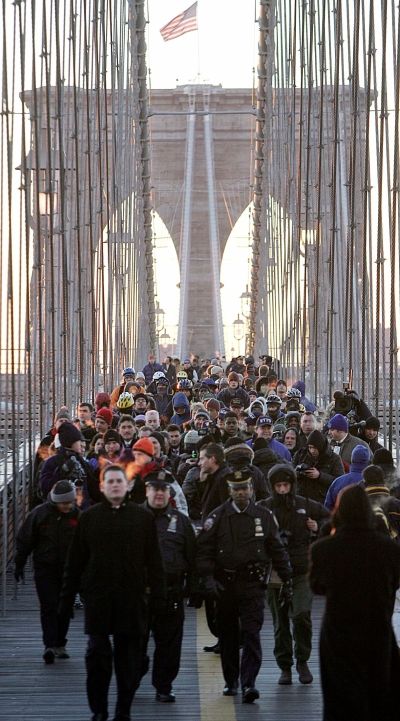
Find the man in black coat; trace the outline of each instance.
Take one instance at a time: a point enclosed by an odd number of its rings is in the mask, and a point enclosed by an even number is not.
[[[62,609],[71,609],[75,595],[79,591],[84,602],[85,614],[85,631],[89,637],[86,658],[88,702],[93,714],[92,721],[105,721],[108,717],[108,691],[111,679],[113,660],[116,674],[118,694],[114,721],[129,721],[133,697],[140,683],[147,630],[147,605],[150,604],[153,613],[164,611],[166,602],[165,578],[154,517],[145,509],[126,500],[128,482],[124,471],[120,466],[112,464],[104,468],[101,484],[104,500],[84,513],[79,521],[67,561],[61,600]],[[108,638],[113,635],[113,649]]]
[[[63,659],[70,658],[65,649],[67,642],[67,636],[70,620],[70,613],[58,614],[58,606],[62,584],[64,566],[67,552],[77,525],[80,513],[75,504],[76,492],[72,483],[67,480],[59,480],[49,494],[49,499],[43,504],[37,507],[29,514],[19,530],[16,538],[15,575],[17,582],[23,579],[25,563],[32,552],[33,558],[35,584],[40,604],[40,614],[44,647],[43,658],[46,664],[53,664],[56,658]]]
[[[399,651],[392,626],[392,617],[400,573],[400,546],[375,528],[375,522],[366,493],[359,484],[344,489],[334,520],[335,534],[316,542],[311,549],[310,585],[314,593],[326,596],[326,608],[320,635],[320,652],[321,680],[324,702],[323,721],[400,721],[400,710],[398,692],[400,681],[400,664]]]
[[[333,451],[329,445],[326,437],[319,431],[315,430],[308,436],[307,445],[296,452],[293,461],[297,471],[298,487],[299,493],[303,496],[319,502],[323,504],[325,499],[328,488],[334,479],[344,474],[344,469],[342,461],[339,455]]]
[[[269,565],[271,561],[283,582],[282,597],[290,595],[291,568],[287,553],[279,537],[276,521],[270,511],[255,505],[252,500],[253,490],[250,476],[245,470],[232,472],[228,478],[231,497],[211,514],[205,521],[203,530],[198,537],[198,571],[203,580],[205,593],[217,599],[217,622],[222,668],[226,685],[223,691],[224,696],[236,696],[240,677],[243,703],[252,703],[260,696],[255,684],[262,660],[260,633],[263,624],[265,583]],[[240,635],[244,644],[240,661]]]

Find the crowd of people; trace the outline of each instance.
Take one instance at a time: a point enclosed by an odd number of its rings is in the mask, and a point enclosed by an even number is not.
[[[45,664],[68,658],[67,634],[74,607],[83,606],[88,644],[86,655],[87,693],[93,721],[108,720],[108,691],[114,666],[118,686],[114,721],[128,721],[134,695],[150,665],[157,702],[175,702],[173,684],[179,672],[186,605],[198,608],[204,603],[208,626],[215,640],[203,652],[220,654],[225,685],[223,696],[241,695],[243,703],[250,704],[260,697],[256,682],[262,661],[261,633],[266,598],[272,616],[278,685],[292,685],[294,665],[301,685],[314,682],[308,663],[312,647],[312,593],[328,596],[320,649],[325,721],[391,721],[400,718],[393,692],[400,678],[397,646],[390,623],[400,574],[400,482],[392,455],[380,441],[380,422],[356,392],[348,388],[336,391],[326,409],[307,396],[304,381],[278,377],[271,356],[234,358],[229,365],[218,358],[200,360],[196,355],[183,360],[167,357],[161,365],[152,354],[142,371],[124,368],[120,384],[81,402],[75,412],[62,406],[36,452],[30,511],[17,536],[15,578],[21,581],[28,556],[33,555],[34,577],[40,604]],[[147,646],[151,634],[155,643],[152,663]]]

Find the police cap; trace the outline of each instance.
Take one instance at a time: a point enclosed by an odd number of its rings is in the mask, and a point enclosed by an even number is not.
[[[226,476],[226,480],[228,484],[231,489],[236,489],[247,486],[250,483],[252,483],[252,478],[251,473],[249,469],[245,467],[240,470],[233,471]]]
[[[165,489],[170,487],[173,481],[172,475],[169,471],[161,470],[150,474],[146,477],[145,484],[147,486],[152,486],[152,487]]]

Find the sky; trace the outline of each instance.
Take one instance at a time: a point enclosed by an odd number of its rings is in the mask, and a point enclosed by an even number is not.
[[[190,0],[148,0],[147,60],[150,86],[154,88],[174,88],[178,85],[192,83],[221,85],[225,87],[247,88],[253,86],[253,69],[256,63],[258,28],[256,21],[256,5],[253,0],[198,0],[198,30],[166,42],[162,38],[159,29],[192,4]],[[224,253],[221,270],[223,319],[225,328],[225,352],[228,357],[233,352],[244,352],[244,338],[239,342],[233,338],[233,323],[240,309],[240,296],[248,282],[248,273],[250,253],[249,242],[249,218],[247,209],[233,230]],[[156,279],[159,302],[165,313],[166,332],[172,340],[176,339],[179,304],[179,269],[177,257],[164,225],[157,218],[154,223],[155,237]]]

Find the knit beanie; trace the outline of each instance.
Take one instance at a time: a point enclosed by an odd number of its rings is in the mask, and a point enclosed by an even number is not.
[[[208,411],[211,410],[215,410],[219,412],[221,405],[219,401],[215,398],[210,398],[206,400],[205,401],[205,405]]]
[[[110,395],[108,393],[104,392],[98,392],[95,398],[95,405],[97,410],[98,410],[104,406],[109,406],[111,401]]]
[[[384,448],[380,448],[375,451],[372,459],[372,463],[380,466],[383,465],[389,465],[394,467],[394,462],[392,454],[389,450]]]
[[[76,498],[76,491],[74,485],[68,480],[59,480],[53,487],[50,492],[50,498],[53,503],[73,503]]]
[[[121,444],[121,438],[119,433],[115,430],[110,428],[104,434],[104,444],[106,444],[110,442],[115,441]]]
[[[150,458],[154,458],[154,448],[152,443],[148,437],[145,437],[138,440],[133,446],[132,451],[139,451],[149,456]]]
[[[71,417],[68,410],[66,406],[62,406],[55,416],[54,422],[61,419],[65,419],[71,421]]]
[[[346,417],[340,414],[337,414],[332,417],[328,423],[328,428],[346,432],[348,432],[348,421]]]
[[[318,430],[313,430],[310,434],[307,439],[307,445],[312,445],[317,448],[320,454],[326,450],[327,444],[327,440],[325,436]]]
[[[185,447],[193,445],[194,446],[197,444],[200,439],[200,436],[197,430],[193,429],[194,430],[190,430],[185,434],[184,439],[184,445]]]
[[[66,422],[61,425],[58,433],[61,446],[65,448],[71,448],[73,444],[77,441],[84,441],[84,437],[80,431],[76,426],[68,422]]]
[[[371,454],[370,449],[363,445],[359,444],[353,448],[351,455],[351,465],[352,467],[356,466],[360,471],[367,467],[370,463],[371,458]]]
[[[374,416],[370,416],[365,422],[365,424],[364,428],[367,429],[373,429],[378,431],[380,428],[380,422],[378,418]]]
[[[385,486],[384,474],[382,469],[376,465],[370,465],[364,469],[363,474],[363,478],[365,486]]]
[[[112,410],[106,407],[103,407],[98,410],[96,414],[96,418],[102,418],[110,427],[113,419],[113,415]]]
[[[161,449],[162,453],[165,453],[165,439],[164,435],[160,432],[156,431],[152,431],[151,436],[149,437],[154,437],[159,442]]]

